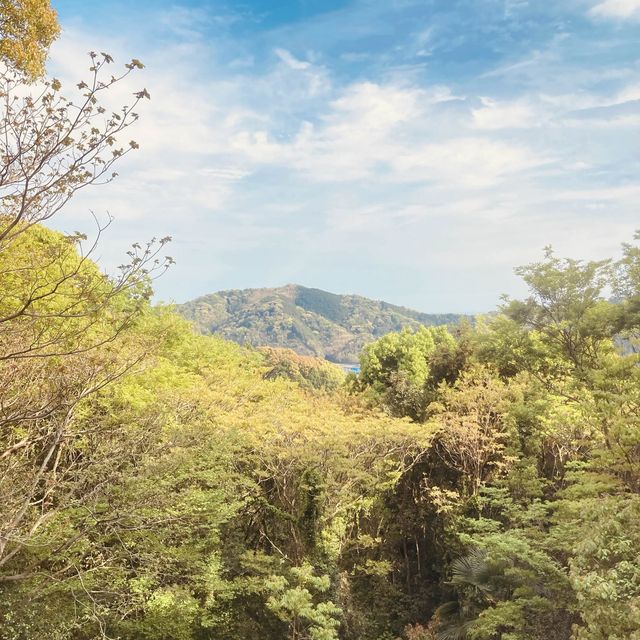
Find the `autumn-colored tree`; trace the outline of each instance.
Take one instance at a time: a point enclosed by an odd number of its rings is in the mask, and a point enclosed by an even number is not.
[[[45,61],[49,47],[59,34],[59,27],[56,14],[52,8],[49,0],[0,0],[0,59],[24,73],[29,79],[33,79],[43,74]]]
[[[461,474],[462,482],[468,495],[475,496],[489,476],[507,472],[511,458],[508,451],[509,440],[513,435],[513,422],[508,413],[509,388],[486,368],[476,367],[464,373],[452,387],[444,389],[433,419],[439,430],[438,448],[445,462]]]

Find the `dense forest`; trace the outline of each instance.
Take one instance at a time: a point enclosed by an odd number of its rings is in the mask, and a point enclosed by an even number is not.
[[[178,312],[193,323],[202,334],[214,334],[244,345],[289,348],[300,354],[321,357],[337,363],[356,363],[365,345],[387,333],[409,328],[416,329],[421,326],[453,324],[463,318],[456,314],[428,314],[380,301],[375,301],[358,295],[338,295],[326,291],[295,285],[288,285],[278,288],[272,288],[224,291],[200,297],[177,307]]]
[[[169,238],[133,245],[116,275],[105,275],[93,259],[102,227],[91,241],[79,234],[65,235],[47,227],[79,189],[112,179],[116,160],[138,147],[134,141],[120,145],[148,92],[141,90],[131,105],[113,113],[100,105],[103,92],[143,66],[135,58],[117,75],[110,55],[91,53],[91,79],[79,84],[80,100],[63,99],[58,79],[33,84],[57,27],[44,1],[0,4],[16,34],[0,51],[8,66],[2,73],[0,260],[0,640],[435,640],[631,640],[640,638],[640,255],[639,236],[623,246],[620,258],[596,262],[561,259],[548,248],[539,262],[516,269],[530,291],[525,300],[506,300],[495,315],[453,328],[425,326],[387,334],[362,349],[360,374],[346,376],[330,363],[280,349],[256,349],[200,334],[171,308],[151,304],[153,282],[173,261],[164,255]]]

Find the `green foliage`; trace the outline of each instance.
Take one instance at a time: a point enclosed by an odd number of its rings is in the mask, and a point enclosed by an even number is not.
[[[265,586],[270,595],[267,601],[267,608],[281,620],[287,623],[289,628],[289,637],[293,640],[338,640],[337,630],[340,625],[339,615],[343,612],[330,601],[315,601],[330,589],[330,580],[328,576],[314,576],[312,565],[304,564],[299,567],[291,567],[289,579],[281,575],[269,577],[265,582]]]
[[[433,400],[435,390],[441,381],[447,379],[454,380],[458,373],[458,368],[455,364],[457,346],[453,337],[445,327],[427,327],[421,326],[414,332],[407,328],[398,333],[388,334],[365,347],[360,358],[360,371],[355,388],[367,392],[389,410],[393,415],[410,417],[415,420],[423,420],[426,414],[428,404]]]
[[[558,535],[567,536],[577,533],[571,553],[569,577],[582,615],[574,630],[575,638],[593,640],[606,637],[615,640],[638,637],[640,626],[640,565],[638,561],[640,545],[640,500],[636,494],[614,497],[586,498],[571,504],[564,503],[559,506],[559,528]]]
[[[511,301],[504,309],[504,313],[519,325],[539,332],[548,346],[578,369],[597,366],[602,349],[607,346],[620,325],[621,307],[603,299],[603,290],[612,281],[611,261],[581,263],[580,261],[557,258],[549,247],[546,252],[544,261],[523,267],[516,270],[530,288],[531,296],[524,301]]]
[[[479,322],[472,334],[448,352],[466,354],[447,360],[461,363],[451,376],[439,376],[441,385],[428,395],[431,403],[420,415],[411,406],[417,396],[422,406],[433,370],[433,353],[421,361],[411,349],[410,333],[382,340],[365,352],[360,383],[373,401],[427,423],[435,432],[424,470],[409,480],[412,494],[422,490],[423,500],[401,501],[396,517],[408,524],[410,511],[433,514],[443,527],[437,535],[447,580],[441,581],[441,604],[434,603],[431,624],[436,637],[462,639],[633,638],[639,635],[637,508],[640,472],[638,416],[640,383],[635,343],[638,333],[638,248],[625,244],[621,261],[592,263],[557,259],[549,249],[543,261],[517,270],[532,292],[524,302],[509,301],[501,315]],[[403,523],[404,541],[417,535]],[[605,299],[607,289],[616,292],[617,300]]]
[[[66,432],[64,482],[58,481],[55,500],[28,545],[17,545],[0,572],[2,638],[40,637],[93,638],[103,633],[110,637],[195,638],[207,633],[219,638],[250,638],[283,632],[283,623],[313,639],[335,638],[341,621],[340,589],[325,597],[329,584],[344,570],[342,553],[356,532],[350,523],[367,518],[379,495],[395,485],[404,470],[428,444],[428,436],[407,424],[374,413],[336,391],[333,365],[297,361],[299,378],[265,375],[265,355],[215,338],[194,335],[188,325],[167,310],[143,308],[106,348],[113,365],[125,367],[120,375],[78,402]],[[86,338],[93,340],[100,322],[109,328],[120,311],[138,307],[136,288],[115,296],[112,307],[91,308],[91,297],[82,298],[96,318]],[[32,238],[54,248],[59,241],[70,264],[74,265],[74,245],[54,234],[37,230],[11,246],[20,255],[24,242],[33,256]],[[68,299],[63,287],[46,302],[54,308]],[[89,261],[84,268],[104,286],[108,284]],[[130,359],[138,360],[141,348],[145,353],[144,365],[127,366]],[[8,467],[15,475],[3,477],[7,487],[16,482],[15,467]],[[16,429],[14,439],[2,443],[11,449],[22,433]],[[276,354],[278,361],[290,361],[291,355]]]

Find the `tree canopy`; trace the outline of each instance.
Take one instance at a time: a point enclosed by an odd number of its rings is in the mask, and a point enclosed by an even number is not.
[[[31,80],[44,74],[45,62],[49,47],[58,36],[60,30],[55,12],[52,8],[49,0],[0,0],[0,58],[28,76]]]

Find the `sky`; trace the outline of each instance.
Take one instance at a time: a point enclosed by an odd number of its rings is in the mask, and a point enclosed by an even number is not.
[[[158,300],[181,302],[222,289],[267,287],[296,283],[340,293],[355,293],[429,312],[481,312],[495,309],[502,293],[519,297],[526,293],[513,268],[540,259],[547,244],[561,256],[595,260],[618,255],[621,242],[631,241],[640,218],[640,0],[249,0],[245,2],[53,0],[63,33],[52,49],[48,70],[70,90],[86,75],[88,50],[108,51],[120,66],[135,56],[146,65],[108,99],[124,101],[143,86],[151,95],[131,133],[141,148],[123,159],[113,184],[83,190],[56,223],[66,230],[91,230],[90,212],[115,219],[101,243],[99,260],[106,270],[120,264],[129,244],[152,237],[173,236],[168,250],[177,263],[155,285]]]

